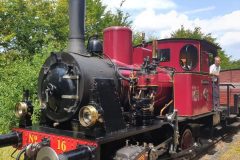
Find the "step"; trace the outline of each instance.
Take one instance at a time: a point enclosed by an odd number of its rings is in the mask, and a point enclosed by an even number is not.
[[[233,119],[237,117],[237,115],[235,114],[230,114],[227,118]]]
[[[228,126],[233,127],[240,127],[240,122],[233,122],[235,123],[228,124]]]
[[[240,122],[240,117],[236,117],[236,121],[239,122]]]
[[[217,125],[216,127],[215,125],[215,129],[219,131],[220,129],[221,131],[222,127],[221,125]]]

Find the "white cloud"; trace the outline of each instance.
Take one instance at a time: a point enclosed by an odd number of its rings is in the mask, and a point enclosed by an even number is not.
[[[202,27],[208,29],[206,30],[211,32],[226,31],[239,31],[240,29],[240,20],[239,22],[240,14],[240,10],[237,10],[225,15],[221,16],[214,17],[210,19],[198,19],[194,20],[195,22],[196,23],[202,26]]]
[[[210,11],[215,9],[215,6],[211,6],[209,7],[201,8],[197,9],[184,12],[184,14],[191,14],[203,12]]]
[[[240,28],[239,31],[234,32],[230,31],[224,33],[223,36],[221,36],[219,40],[222,45],[225,46],[230,46],[234,44],[239,44],[240,47]]]
[[[107,5],[109,9],[114,9],[119,7],[122,1],[124,1],[123,5],[122,6],[123,9],[134,9],[138,10],[143,9],[168,9],[175,8],[176,6],[176,4],[171,0],[102,0],[103,2],[103,4]]]
[[[217,38],[218,41],[227,54],[232,55],[231,57],[240,59],[240,54],[238,55],[237,51],[240,53],[240,20],[239,22],[240,14],[240,9],[227,14],[210,18],[195,18],[193,19],[189,17],[191,14],[215,10],[215,6],[211,6],[203,8],[200,8],[183,12],[176,12],[177,6],[175,2],[174,4],[174,0],[102,0],[104,4],[108,6],[108,9],[114,10],[114,9],[119,7],[122,1],[124,1],[122,8],[128,12],[134,13],[134,17],[130,17],[133,21],[133,28],[138,31],[147,33],[147,35],[154,36],[161,38],[168,38],[172,32],[180,28],[182,24],[185,28],[192,29],[197,26],[202,28],[203,33],[212,33],[213,36]],[[164,13],[159,12],[164,9]]]
[[[240,59],[240,55],[238,55],[240,52],[240,21],[238,21],[240,17],[240,10],[231,12],[231,13],[221,16],[214,17],[210,19],[202,19],[198,18],[194,19],[190,19],[188,15],[184,13],[180,13],[174,10],[172,10],[166,13],[158,13],[153,9],[146,9],[136,16],[133,22],[134,28],[138,31],[143,31],[147,33],[153,34],[161,38],[165,38],[170,37],[170,33],[180,28],[182,24],[185,28],[192,29],[197,26],[201,27],[204,33],[212,33],[213,36],[217,38],[218,41],[227,54],[231,55],[235,60],[236,58]],[[236,48],[234,54],[232,47]],[[239,53],[235,53],[238,50]]]
[[[240,30],[238,31],[228,31],[223,34],[219,39],[219,41],[222,47],[227,53],[231,55],[233,59],[240,59]]]
[[[165,14],[156,14],[156,12],[154,10],[150,9],[148,10],[146,10],[139,14],[135,19],[133,24],[137,29],[141,30],[160,31],[160,32],[163,30],[172,30],[178,28],[182,25],[187,26],[185,27],[190,27],[192,22],[187,18],[189,17],[183,14],[180,14],[173,10]]]

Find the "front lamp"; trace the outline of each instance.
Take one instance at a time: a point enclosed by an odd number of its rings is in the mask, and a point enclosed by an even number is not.
[[[28,105],[24,102],[18,102],[15,106],[15,115],[20,118],[21,117],[25,116],[27,114],[28,110]]]
[[[98,121],[99,117],[98,111],[97,110],[94,106],[88,105],[89,106],[85,106],[80,109],[79,114],[79,121],[82,126],[86,127],[90,127],[94,125]]]

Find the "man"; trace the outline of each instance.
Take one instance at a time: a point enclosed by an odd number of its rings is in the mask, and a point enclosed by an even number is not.
[[[221,61],[220,57],[216,56],[215,59],[215,63],[210,66],[210,68],[209,72],[212,77],[213,91],[213,102],[214,110],[218,110],[216,109],[220,106],[219,102],[220,104],[219,99],[219,74],[221,69],[220,65]]]

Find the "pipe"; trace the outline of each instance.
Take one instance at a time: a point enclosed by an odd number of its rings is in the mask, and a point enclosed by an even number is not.
[[[117,73],[122,79],[127,81],[131,81],[131,79],[122,75],[120,72],[120,70],[124,70],[133,71],[140,71],[140,69],[129,68],[123,67],[118,67],[117,69]]]
[[[172,99],[169,103],[165,104],[165,106],[161,109],[160,114],[161,117],[163,112],[169,105],[170,107],[170,105],[173,101]]]
[[[0,147],[12,146],[13,145],[18,145],[21,139],[21,135],[18,134],[20,133],[14,132],[11,133],[3,135],[0,135]]]
[[[69,27],[70,31],[69,32],[69,42],[68,51],[72,53],[83,54],[83,55],[86,54],[86,50],[84,45],[85,23],[85,0],[69,0]]]
[[[66,152],[60,155],[58,155],[59,159],[60,160],[90,160],[92,157],[92,149],[91,151],[90,147],[86,146],[81,146],[77,148],[77,149],[69,151],[70,152]]]

